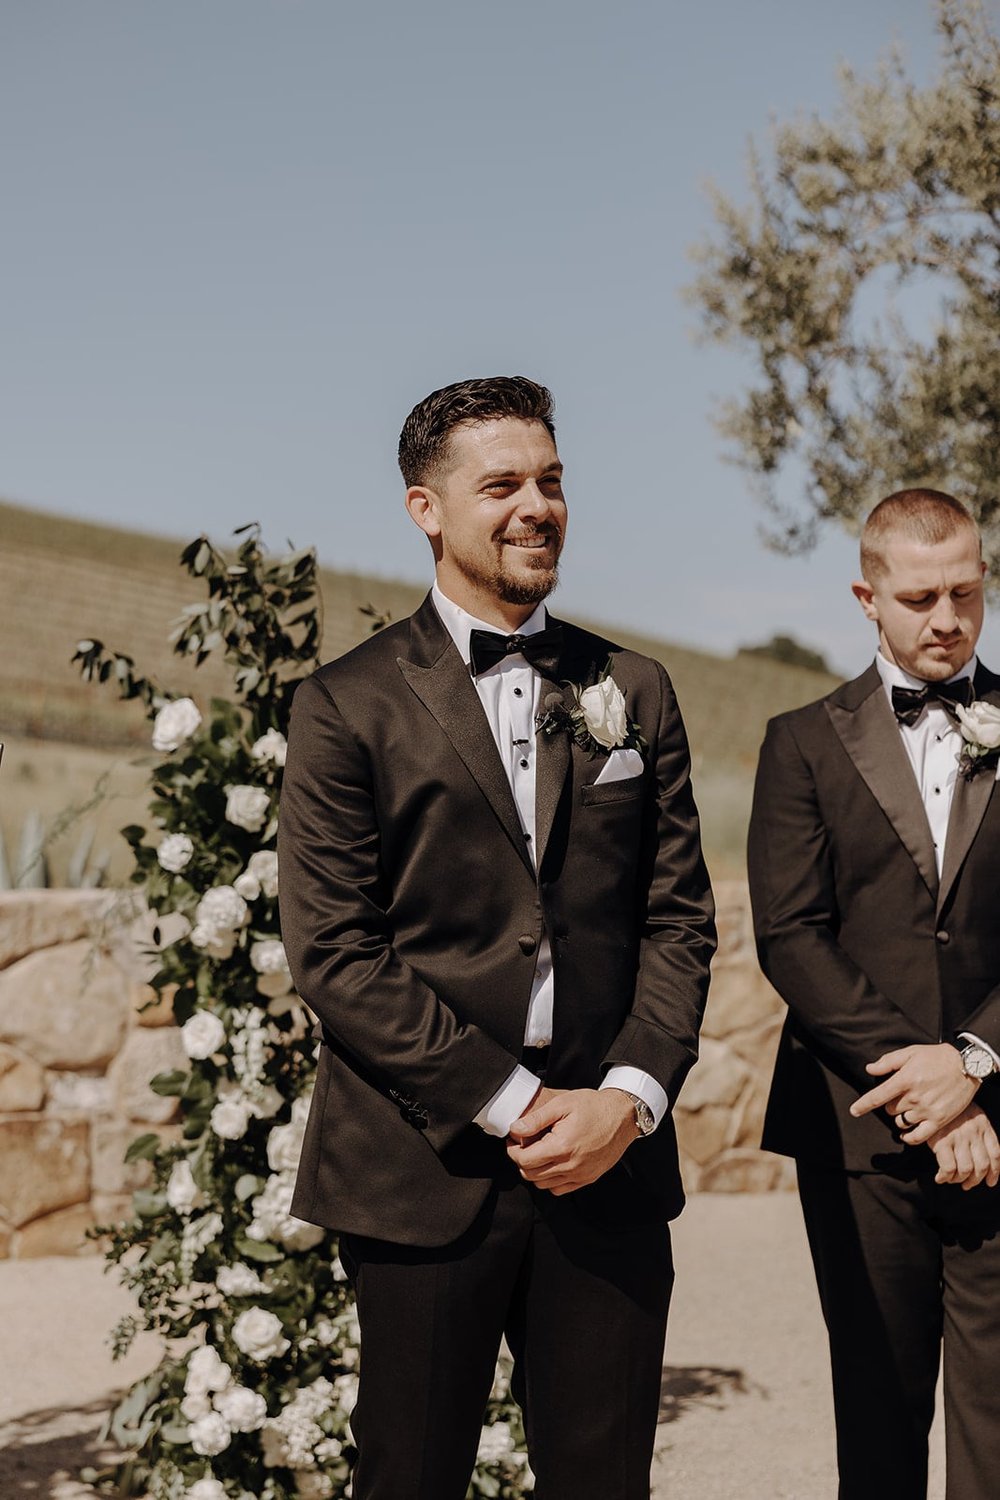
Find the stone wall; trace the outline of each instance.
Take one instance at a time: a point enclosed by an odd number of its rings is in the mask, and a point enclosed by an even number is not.
[[[147,918],[137,917],[128,897],[99,892],[26,891],[0,894],[0,1258],[79,1253],[96,1249],[85,1230],[120,1215],[145,1169],[123,1165],[127,1144],[142,1131],[171,1125],[176,1105],[147,1088],[152,1075],[187,1063],[168,1009],[148,986],[152,962],[142,952],[151,928]],[[676,1110],[685,1180],[691,1190],[727,1191],[764,1190],[791,1186],[790,1164],[756,1149],[783,1008],[755,963],[745,884],[731,880],[718,885],[720,947],[703,1034],[701,1059],[687,1081]]]

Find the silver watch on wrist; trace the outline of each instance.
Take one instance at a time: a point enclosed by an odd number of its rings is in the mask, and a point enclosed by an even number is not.
[[[626,1090],[622,1090],[632,1102],[635,1110],[635,1123],[640,1136],[643,1137],[651,1135],[657,1126],[652,1109],[643,1099]]]
[[[959,1048],[963,1071],[966,1076],[974,1080],[980,1081],[993,1075],[997,1070],[997,1064],[992,1054],[983,1046],[975,1042],[971,1042]]]

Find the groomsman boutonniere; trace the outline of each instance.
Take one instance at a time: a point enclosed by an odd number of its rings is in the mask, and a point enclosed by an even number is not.
[[[967,708],[956,704],[960,730],[964,743],[959,758],[959,769],[964,777],[970,780],[982,770],[993,769],[996,780],[1000,778],[1000,708],[977,699]]]
[[[630,748],[641,752],[647,746],[639,725],[628,716],[624,694],[612,676],[613,659],[610,658],[595,684],[585,687],[570,682],[563,685],[572,689],[574,701],[570,707],[559,693],[549,693],[543,701],[544,711],[536,717],[536,728],[547,736],[566,731],[576,743],[591,756],[608,754],[615,749]]]

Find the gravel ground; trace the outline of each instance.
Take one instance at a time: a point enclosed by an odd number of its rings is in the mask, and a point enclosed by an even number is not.
[[[676,1286],[667,1343],[661,1424],[653,1475],[653,1500],[834,1500],[836,1488],[832,1410],[823,1330],[795,1194],[695,1196],[675,1228]],[[137,1378],[157,1360],[154,1341],[139,1341],[124,1363],[113,1364],[105,1342],[107,1332],[129,1305],[100,1260],[83,1258],[0,1263],[0,1318],[5,1356],[0,1388],[0,1500],[72,1500],[92,1494],[73,1479],[80,1467],[97,1460],[96,1436],[112,1393]],[[928,1500],[943,1500],[942,1441],[938,1428],[932,1437],[932,1477]]]

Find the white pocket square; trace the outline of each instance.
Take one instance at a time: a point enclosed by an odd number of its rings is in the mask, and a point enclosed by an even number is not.
[[[619,747],[611,751],[606,762],[594,784],[599,785],[619,780],[631,778],[642,774],[644,767],[642,757],[638,751]]]

